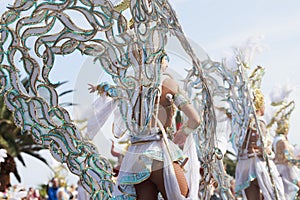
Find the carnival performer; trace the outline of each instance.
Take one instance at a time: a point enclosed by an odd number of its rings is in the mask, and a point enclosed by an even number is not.
[[[193,142],[192,133],[200,124],[200,118],[189,100],[180,88],[177,82],[168,76],[162,75],[160,90],[160,94],[156,97],[154,110],[152,119],[149,122],[150,129],[147,129],[147,134],[133,135],[130,138],[131,142],[129,147],[122,162],[117,181],[118,191],[114,194],[116,199],[119,194],[127,195],[127,197],[134,197],[140,200],[155,200],[161,195],[164,200],[196,199],[200,177],[199,170],[199,165],[195,148],[186,158],[183,152],[179,147],[183,147],[186,141],[190,144]],[[187,118],[187,120],[176,133],[172,133],[173,127],[172,127],[176,109],[181,110]],[[169,58],[163,50],[158,60],[162,74],[167,69]],[[188,170],[190,178],[187,179],[183,168],[187,162],[193,167],[194,171],[192,172]],[[90,92],[97,91],[97,86],[90,85]],[[194,145],[187,145],[190,147],[196,146]],[[196,175],[191,175],[193,173]]]
[[[275,135],[273,143],[273,147],[275,154],[275,159],[274,161],[283,181],[284,189],[286,200],[290,200],[295,199],[299,191],[300,183],[300,169],[298,168],[299,164],[299,158],[294,157],[294,149],[288,140],[289,124],[288,116],[284,115],[277,121],[276,137]]]
[[[246,135],[245,135],[242,147],[238,151],[238,160],[236,168],[236,187],[235,185],[236,194],[242,193],[245,199],[252,200],[257,200],[262,199],[262,194],[264,200],[284,199],[283,188],[282,180],[281,179],[274,163],[271,159],[268,160],[269,166],[268,165],[265,156],[272,154],[270,148],[267,148],[267,131],[265,122],[262,118],[265,112],[265,108],[264,97],[260,89],[255,89],[253,93],[254,95],[253,103],[255,108],[256,116],[252,116],[249,123]],[[272,177],[269,177],[271,173]],[[257,120],[254,119],[257,117]]]

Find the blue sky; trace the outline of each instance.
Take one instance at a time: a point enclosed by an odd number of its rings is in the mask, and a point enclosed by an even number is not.
[[[192,41],[203,48],[213,60],[220,61],[225,54],[223,52],[229,51],[233,45],[239,44],[250,37],[263,36],[262,44],[266,47],[263,51],[255,56],[253,61],[253,65],[262,65],[267,69],[262,82],[262,89],[267,99],[271,90],[276,86],[287,82],[295,87],[290,97],[296,101],[296,107],[291,117],[289,138],[292,143],[297,144],[300,139],[298,132],[300,128],[299,120],[300,116],[300,65],[300,14],[299,10],[300,6],[300,1],[296,0],[278,1],[280,0],[249,0],[245,1],[229,0],[222,1],[212,0],[173,0],[172,3],[177,13],[180,22],[187,37]],[[57,60],[57,66],[62,66],[61,69],[54,72],[52,76],[57,80],[64,80],[68,79],[72,80],[66,86],[71,88],[76,86],[80,86],[82,90],[87,90],[87,83],[96,83],[100,72],[93,77],[82,79],[82,67],[87,60],[77,54],[73,56],[67,56]],[[20,168],[24,185],[35,185],[43,182],[47,180],[51,173],[47,168],[40,165],[28,157],[28,169]],[[3,12],[7,4],[11,4],[12,0],[0,0],[0,12]],[[75,182],[77,178],[69,177],[70,182]],[[48,153],[44,153],[45,156],[50,157]],[[74,94],[73,99],[79,98]],[[177,63],[172,63],[173,67]],[[66,71],[70,73],[61,73]]]

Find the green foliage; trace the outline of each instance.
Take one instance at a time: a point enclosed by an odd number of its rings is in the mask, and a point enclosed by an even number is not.
[[[227,152],[226,153],[223,160],[224,164],[225,168],[226,166],[226,171],[230,176],[235,177],[235,171],[237,163],[237,161],[235,157],[235,155],[231,154],[233,153]]]
[[[49,166],[47,162],[44,158],[39,155],[39,151],[44,148],[40,145],[36,144],[32,137],[33,137],[29,132],[23,131],[18,127],[14,124],[14,120],[13,113],[9,110],[8,110],[6,105],[4,101],[4,97],[0,95],[0,148],[3,148],[7,150],[7,153],[10,159],[5,159],[8,161],[1,164],[0,174],[13,172],[18,180],[21,181],[20,177],[18,173],[14,159],[18,159],[22,164],[22,165],[26,167],[26,164],[23,158],[22,154],[25,153],[34,157]],[[29,87],[29,83],[28,79],[23,79],[22,83],[27,91]],[[56,88],[62,85],[67,82],[62,82],[52,86]],[[69,93],[73,90],[68,90],[59,95],[59,97]],[[72,103],[64,103],[68,106],[73,105]]]
[[[47,165],[49,165],[44,158],[39,155],[39,151],[44,148],[40,145],[36,144],[33,139],[29,132],[22,132],[20,127],[19,127],[14,124],[14,120],[13,113],[9,110],[8,110],[6,105],[4,101],[4,96],[0,96],[0,148],[3,148],[7,150],[7,154],[8,156],[4,163],[1,163],[0,174],[8,174],[11,172],[13,173],[19,182],[21,182],[21,178],[17,170],[15,159],[17,159],[21,162],[23,166],[26,166],[22,153],[25,153],[34,157],[38,159]],[[28,80],[23,80],[22,82],[25,88],[28,88]],[[5,182],[8,180],[0,180]]]
[[[39,188],[40,197],[44,198],[44,200],[47,196],[47,191],[48,187],[47,184],[43,184],[39,185],[39,186],[38,190]]]
[[[23,166],[27,166],[21,153],[25,153],[34,157],[42,161],[47,165],[47,163],[45,159],[39,155],[39,152],[43,147],[35,143],[33,139],[28,132],[22,132],[20,128],[15,125],[13,119],[13,113],[8,110],[4,102],[4,97],[0,96],[0,148],[6,149],[10,159],[6,159],[6,160],[1,166],[0,173],[8,173],[13,172],[17,179],[21,182],[21,180],[16,167],[14,163],[13,164],[15,158],[21,162]]]

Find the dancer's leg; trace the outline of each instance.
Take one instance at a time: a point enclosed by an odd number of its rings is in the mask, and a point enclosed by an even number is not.
[[[156,185],[149,179],[146,180],[138,184],[134,185],[136,191],[137,199],[138,200],[157,200],[158,195],[158,191]]]
[[[260,192],[260,190],[257,179],[256,178],[253,182],[252,180],[249,187],[245,189],[245,193],[247,198],[247,200],[261,200],[262,198]]]
[[[174,166],[175,173],[179,186],[181,193],[184,197],[187,197],[189,190],[187,182],[182,168],[179,164],[180,163],[175,162],[174,164],[173,162],[173,168]]]
[[[167,197],[164,184],[163,169],[163,162],[158,161],[154,160],[152,166],[152,171],[150,177],[146,180],[141,183],[135,185],[135,188],[138,200],[156,200],[158,195],[158,192],[160,192],[165,200],[167,200]],[[187,182],[184,175],[183,170],[179,164],[175,162],[173,165],[177,181],[178,181],[179,187],[182,195],[186,197],[188,194],[188,187]]]
[[[152,170],[153,170],[151,175],[150,178],[152,181],[152,182],[156,184],[159,191],[166,200],[166,193],[164,184],[163,169],[163,163],[158,161],[154,161],[153,163]],[[174,162],[173,165],[177,181],[182,195],[186,197],[188,193],[188,187],[187,182],[185,178],[183,170],[180,165],[176,162]]]
[[[158,190],[161,194],[165,200],[167,200],[167,197],[164,184],[163,171],[163,162],[158,161],[154,160],[152,166],[152,174],[151,172],[150,180],[156,185]]]

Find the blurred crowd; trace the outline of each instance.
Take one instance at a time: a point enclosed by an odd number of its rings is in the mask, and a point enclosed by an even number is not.
[[[25,186],[19,184],[11,186],[10,184],[7,185],[5,190],[4,192],[0,192],[0,199],[19,200],[86,200],[90,199],[88,194],[81,185],[80,181],[77,182],[77,185],[71,184],[73,185],[67,185],[65,180],[63,179],[56,178],[52,178],[47,185],[46,184],[44,188],[39,188],[29,187],[27,190]]]

